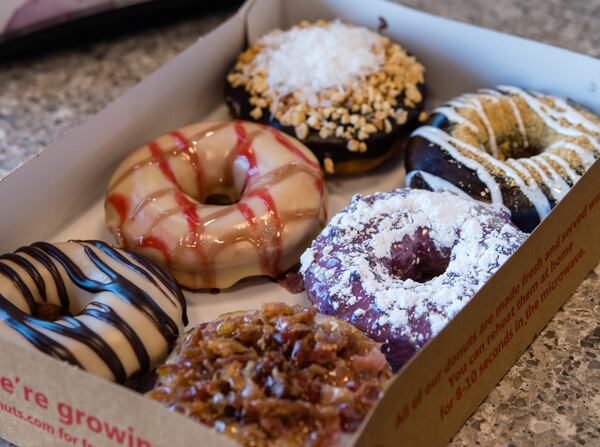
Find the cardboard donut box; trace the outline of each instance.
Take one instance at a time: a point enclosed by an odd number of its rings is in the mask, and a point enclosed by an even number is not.
[[[165,132],[196,121],[226,118],[223,94],[225,74],[244,45],[275,27],[287,27],[304,19],[310,20],[338,18],[375,29],[386,22],[384,33],[407,48],[427,66],[428,109],[463,92],[500,84],[512,84],[570,98],[599,114],[600,107],[600,67],[596,59],[543,44],[448,20],[382,1],[338,0],[257,0],[248,2],[232,17],[88,121],[71,132],[1,181],[0,252],[5,253],[38,240],[97,239],[113,241],[104,226],[103,200],[109,176],[130,150]],[[354,446],[445,445],[600,259],[600,163],[596,162],[528,239],[453,320],[394,376],[383,398],[348,444]],[[236,444],[229,438],[171,411],[131,390],[96,377],[46,355],[0,340],[0,436],[20,446],[113,446],[141,447],[226,446]],[[294,295],[270,282],[257,278],[216,295],[188,293],[191,321],[198,324],[226,311],[254,308],[262,302],[307,303],[304,294]],[[328,180],[330,213],[338,212],[353,194],[389,190],[403,185],[404,175],[400,160],[367,175]]]

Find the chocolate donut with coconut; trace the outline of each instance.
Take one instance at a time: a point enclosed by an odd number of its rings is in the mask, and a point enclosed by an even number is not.
[[[462,190],[472,197],[487,202],[505,205],[510,211],[513,222],[524,231],[531,232],[600,156],[600,117],[565,99],[510,86],[500,86],[494,89],[484,89],[475,94],[465,94],[435,109],[427,124],[414,132],[406,153],[407,186],[435,190]]]
[[[334,217],[301,258],[301,268],[308,296],[320,312],[337,317],[353,324],[375,340],[383,343],[382,349],[394,371],[398,370],[408,359],[443,328],[462,308],[524,240],[526,235],[513,225],[504,210],[447,192],[439,193],[422,190],[398,189],[391,192],[379,193],[362,197],[356,194],[347,208]]]
[[[331,22],[321,21],[314,23],[303,22],[286,31],[276,30],[265,35],[241,54],[227,78],[226,89],[226,100],[234,116],[271,125],[299,139],[314,152],[327,173],[346,173],[366,171],[376,166],[392,154],[408,136],[420,119],[424,121],[423,102],[425,90],[424,66],[398,44],[371,30],[336,20]]]

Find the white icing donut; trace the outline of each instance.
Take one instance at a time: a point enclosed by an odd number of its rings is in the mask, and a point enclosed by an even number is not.
[[[300,255],[324,224],[326,214],[322,172],[314,155],[301,143],[271,127],[241,121],[195,124],[165,135],[133,152],[119,167],[110,181],[106,203],[106,219],[108,227],[121,245],[139,252],[168,267],[180,284],[191,289],[228,287],[245,277],[257,275],[277,276],[297,263]],[[209,204],[214,196],[227,197],[227,205]]]
[[[187,322],[185,299],[173,278],[148,261],[135,254],[113,248],[101,241],[73,241],[53,244],[40,242],[21,248],[14,253],[0,256],[0,333],[3,337],[30,348],[34,347],[50,355],[73,364],[102,377],[119,382],[145,374],[165,358]],[[49,307],[61,314],[53,322],[38,317]]]

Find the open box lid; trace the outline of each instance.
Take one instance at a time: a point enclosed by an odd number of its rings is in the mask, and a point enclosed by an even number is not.
[[[65,136],[0,182],[0,200],[5,209],[0,221],[0,252],[8,252],[23,244],[50,237],[103,196],[109,176],[128,151],[155,136],[208,115],[222,103],[222,85],[227,71],[248,37],[252,40],[275,26],[287,26],[303,19],[338,18],[377,29],[383,17],[388,26],[384,33],[403,44],[426,65],[432,104],[460,93],[495,84],[516,84],[571,98],[593,110],[600,111],[600,89],[593,90],[600,81],[600,62],[569,51],[440,18],[383,1],[313,0],[286,2],[279,0],[257,0],[246,4],[231,18],[81,126]],[[600,231],[594,223],[600,218],[600,206],[591,206],[599,191],[600,163],[596,163],[528,240],[455,319],[398,374],[381,403],[356,437],[356,445],[396,445],[399,438],[409,445],[438,445],[447,441],[582,280],[600,256]],[[0,391],[0,401],[19,408],[56,428],[54,436],[59,444],[59,427],[95,445],[111,445],[105,429],[96,434],[86,421],[90,416],[130,431],[149,445],[232,445],[231,441],[200,425],[191,422],[126,389],[97,378],[41,354],[3,343],[0,361],[0,376],[13,378],[20,383],[13,394]],[[539,304],[523,326],[492,359],[497,343],[486,344],[461,378],[459,390],[447,380],[459,361],[448,362],[476,332],[475,340],[485,340],[504,311],[496,315],[497,301],[514,295],[515,304],[521,294],[512,291],[526,271],[548,252],[560,234],[560,243],[574,244],[566,264],[571,266]],[[0,435],[23,445],[47,445],[47,439],[35,428],[5,411],[0,413]],[[45,394],[50,402],[46,410],[23,398],[25,385]],[[58,410],[60,402],[87,415],[72,423]],[[469,359],[481,344],[472,343],[462,355]],[[530,305],[546,289],[541,287],[525,301]],[[474,369],[477,373],[467,390],[463,386]],[[487,366],[480,371],[481,359],[492,358]]]

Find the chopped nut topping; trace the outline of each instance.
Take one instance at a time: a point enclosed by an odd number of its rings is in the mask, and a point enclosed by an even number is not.
[[[384,130],[386,133],[390,133],[392,130],[392,125],[388,118],[383,121],[384,123]]]
[[[298,139],[303,140],[307,138],[309,131],[309,129],[306,123],[302,123],[295,127],[295,133]]]
[[[319,131],[319,137],[323,139],[326,139],[331,136],[333,132],[332,131],[329,127],[321,127],[321,128]]]
[[[308,126],[309,126],[314,129],[318,129],[317,130],[321,127],[321,120],[315,115],[311,115],[306,122]]]
[[[250,114],[254,119],[258,120],[262,117],[263,113],[261,108],[259,107],[255,107],[250,113]]]
[[[335,173],[335,169],[333,160],[330,158],[328,157],[324,159],[324,169],[327,174],[333,174]]]
[[[306,116],[304,112],[302,111],[297,111],[292,113],[292,118],[291,122],[294,127],[298,126],[306,121]]]
[[[368,133],[363,130],[360,130],[357,136],[359,140],[364,140],[368,138],[369,137]]]
[[[376,129],[375,125],[368,123],[363,126],[362,130],[367,133],[376,133],[377,131],[377,127]]]
[[[352,152],[357,152],[359,149],[359,141],[353,139],[348,141],[347,146],[348,150]]]
[[[408,115],[407,111],[403,109],[401,109],[397,111],[395,116],[397,124],[401,125],[405,123],[407,121]]]

